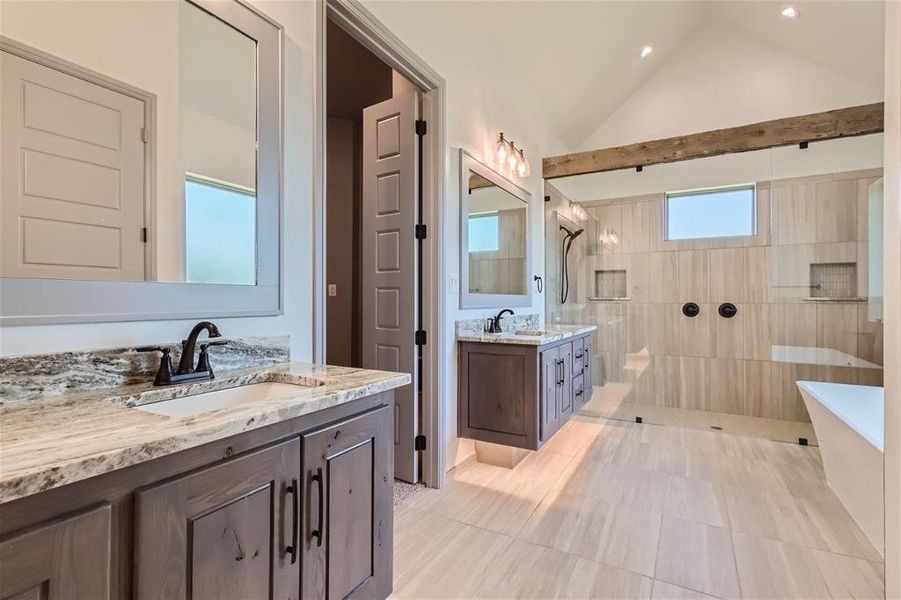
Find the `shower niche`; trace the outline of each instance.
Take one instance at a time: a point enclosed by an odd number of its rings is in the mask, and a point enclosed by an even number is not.
[[[599,301],[615,301],[620,300],[624,301],[629,300],[627,292],[627,272],[623,269],[612,269],[610,270],[595,270],[594,285],[594,295],[588,300]]]

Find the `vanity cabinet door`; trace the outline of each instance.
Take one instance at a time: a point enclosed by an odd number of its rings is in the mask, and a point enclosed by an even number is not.
[[[139,599],[297,598],[299,594],[300,557],[296,542],[299,528],[300,501],[297,484],[300,471],[300,440],[294,438],[167,481],[136,492],[135,521],[135,597]]]
[[[306,508],[302,521],[303,574],[302,579],[302,597],[306,599],[385,598],[391,593],[393,570],[393,407],[384,407],[302,436],[303,442],[303,501]]]
[[[582,374],[584,363],[584,342],[585,338],[579,338],[572,341],[572,367],[571,372],[573,377],[575,377]]]
[[[541,352],[540,356],[541,372],[541,440],[546,442],[560,426],[560,416],[558,400],[558,391],[560,384],[560,366],[557,348],[553,348]]]
[[[62,519],[52,521],[10,536],[0,541],[0,596],[3,600],[48,599],[82,599],[101,600],[110,598],[111,532],[111,510],[108,503],[93,509]]]
[[[558,357],[561,367],[560,384],[557,391],[561,427],[569,418],[573,412],[573,390],[572,386],[573,370],[573,343],[565,343],[557,348],[558,352]]]

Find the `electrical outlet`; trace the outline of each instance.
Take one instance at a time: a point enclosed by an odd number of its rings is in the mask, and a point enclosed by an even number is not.
[[[328,296],[331,297],[336,297],[337,295],[337,285],[335,284],[328,284]]]

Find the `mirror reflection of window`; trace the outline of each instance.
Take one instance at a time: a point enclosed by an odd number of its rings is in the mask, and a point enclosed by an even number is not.
[[[193,177],[188,177],[185,184],[185,258],[186,282],[245,285],[256,285],[256,200],[253,191]]]
[[[527,251],[526,244],[527,204],[506,190],[474,172],[470,172],[469,182],[468,239],[469,265],[469,291],[473,293],[513,295],[526,293],[526,263]]]
[[[185,173],[184,198],[184,277],[188,283],[256,285],[256,43],[245,35],[186,0],[179,2],[179,101],[180,167]]]
[[[469,220],[469,249],[470,253],[476,252],[495,251],[499,250],[499,220],[497,212],[491,213],[471,214]]]

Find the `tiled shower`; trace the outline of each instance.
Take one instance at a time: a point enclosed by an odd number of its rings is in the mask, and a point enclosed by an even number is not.
[[[794,382],[805,380],[882,385],[881,230],[882,134],[737,154],[548,181],[546,187],[546,322],[597,325],[593,371],[597,385],[592,402],[661,406],[803,422],[809,419]],[[754,191],[754,236],[667,239],[667,193],[716,189],[724,186],[750,186]],[[568,258],[570,290],[566,303],[561,303],[562,226],[586,230],[574,244]]]

